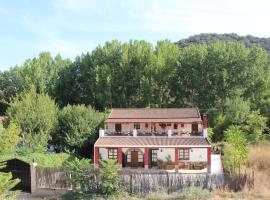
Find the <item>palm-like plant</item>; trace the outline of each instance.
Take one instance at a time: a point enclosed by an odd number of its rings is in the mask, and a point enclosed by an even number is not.
[[[11,200],[15,199],[16,195],[17,195],[17,191],[9,191],[17,185],[20,181],[19,179],[13,179],[12,181],[12,175],[9,171],[9,173],[6,173],[0,172],[0,200]],[[1,169],[5,168],[6,164],[7,163],[0,163],[0,169]]]

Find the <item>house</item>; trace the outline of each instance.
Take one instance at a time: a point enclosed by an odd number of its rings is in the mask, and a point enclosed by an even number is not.
[[[136,168],[160,168],[180,170],[204,170],[211,173],[211,146],[207,138],[207,119],[205,114],[201,115],[197,108],[151,108],[123,109],[113,108],[105,123],[105,129],[100,129],[98,139],[94,145],[94,162],[97,167],[100,160],[113,159],[118,160],[119,167]]]

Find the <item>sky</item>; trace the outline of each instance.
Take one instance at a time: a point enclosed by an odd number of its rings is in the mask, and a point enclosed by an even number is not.
[[[62,57],[72,59],[84,52],[91,51],[99,45],[103,45],[107,41],[116,39],[123,42],[131,40],[145,40],[151,42],[154,46],[158,40],[168,39],[174,42],[192,35],[202,33],[236,33],[240,35],[252,35],[260,37],[270,37],[270,28],[269,24],[270,14],[270,0],[234,0],[0,0],[0,71],[6,70],[17,65],[21,65],[26,59],[36,57],[41,51],[49,51],[54,55],[60,53]]]

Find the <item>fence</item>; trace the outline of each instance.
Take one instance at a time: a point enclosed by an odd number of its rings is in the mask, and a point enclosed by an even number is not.
[[[69,180],[70,180],[71,176],[70,173],[67,172],[63,169],[65,168],[57,167],[37,167],[36,170],[36,184],[37,188],[42,189],[66,189],[71,190],[72,188],[72,186]]]
[[[240,173],[232,177],[227,174],[209,175],[204,173],[198,174],[191,174],[169,173],[163,170],[142,170],[136,169],[138,170],[122,170],[119,175],[119,178],[124,190],[129,193],[138,194],[144,194],[161,190],[170,193],[183,190],[188,187],[193,186],[199,187],[211,190],[215,188],[223,189],[223,190],[227,189],[235,191],[238,191],[242,189],[246,186],[251,190],[254,186],[254,173],[250,174],[246,173]],[[72,186],[70,182],[71,177],[70,173],[64,171],[63,168],[44,168],[38,167],[36,175],[37,181],[37,188],[64,189],[72,189]],[[100,177],[98,171],[93,171],[87,175],[86,179],[82,187],[85,191],[94,192],[100,192]]]

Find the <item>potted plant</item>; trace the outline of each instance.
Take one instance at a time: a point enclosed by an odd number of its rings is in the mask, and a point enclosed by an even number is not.
[[[171,155],[168,155],[165,157],[166,161],[165,169],[167,170],[171,170],[175,168],[174,163],[172,161]]]

